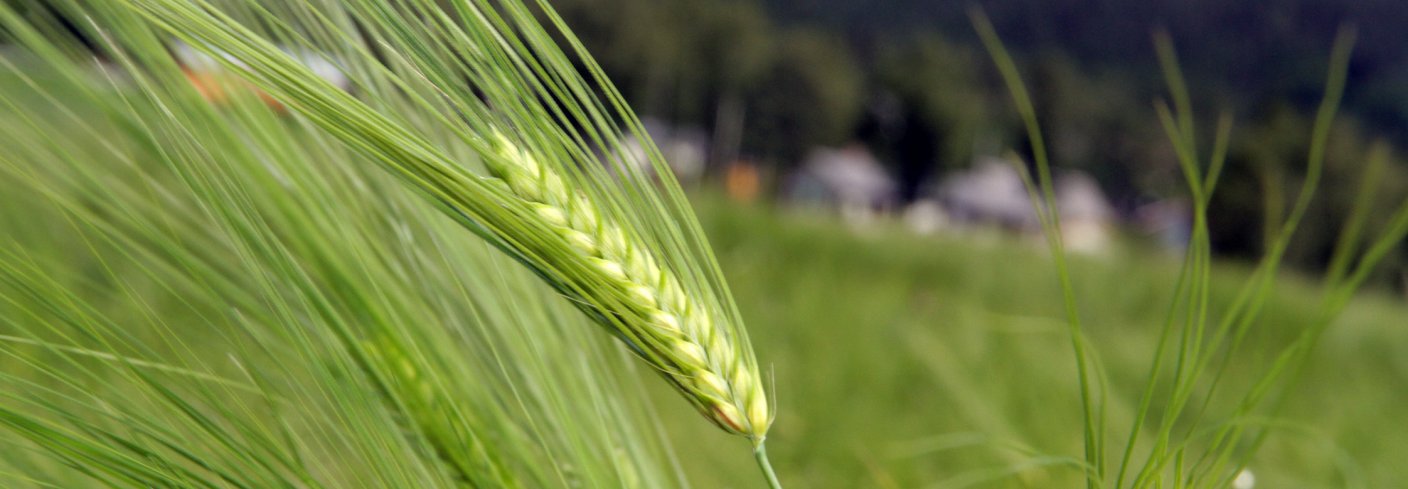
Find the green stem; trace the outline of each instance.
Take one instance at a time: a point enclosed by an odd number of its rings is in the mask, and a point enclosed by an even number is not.
[[[769,489],[783,489],[768,459],[764,442],[759,441],[754,448],[754,456],[768,483]]]

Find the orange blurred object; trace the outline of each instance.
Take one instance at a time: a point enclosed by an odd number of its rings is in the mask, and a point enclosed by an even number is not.
[[[224,106],[230,103],[232,95],[231,90],[248,90],[253,92],[269,107],[281,113],[285,111],[287,107],[267,93],[234,76],[225,75],[219,72],[192,69],[188,67],[182,67],[183,72],[196,90],[206,101],[218,106]]]
[[[739,202],[752,202],[756,200],[760,192],[760,177],[758,167],[749,161],[740,160],[728,165],[725,176],[725,188],[730,198]]]

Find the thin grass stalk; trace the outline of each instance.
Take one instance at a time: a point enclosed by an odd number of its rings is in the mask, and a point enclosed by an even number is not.
[[[1348,304],[1358,289],[1380,262],[1408,237],[1408,200],[1405,200],[1394,212],[1386,229],[1368,248],[1360,257],[1359,261],[1350,274],[1330,290],[1321,308],[1321,317],[1302,333],[1295,342],[1278,356],[1271,370],[1248,394],[1239,410],[1248,411],[1259,404],[1269,393],[1275,382],[1283,382],[1284,386],[1272,402],[1268,411],[1272,416],[1283,408],[1295,383],[1303,376],[1310,356],[1323,333]],[[1242,469],[1249,463],[1250,453],[1265,443],[1270,431],[1264,430],[1257,433],[1250,445],[1251,449],[1234,464],[1235,469]],[[1231,458],[1229,448],[1208,473],[1215,477],[1219,468]],[[1224,444],[1230,448],[1240,437],[1242,430],[1225,430],[1232,434]],[[1345,238],[1342,242],[1354,242],[1353,238]],[[1282,375],[1287,368],[1291,371],[1287,375]],[[1365,206],[1361,211],[1368,211]]]
[[[1065,308],[1066,321],[1077,368],[1081,396],[1086,462],[1094,470],[1086,476],[1087,488],[1094,489],[1104,477],[1104,453],[1103,440],[1105,427],[1103,405],[1093,398],[1087,352],[1082,337],[1082,329],[1073,286],[1071,283],[1060,232],[1059,213],[1055,204],[1055,195],[1050,167],[1042,134],[1034,107],[1011,57],[1007,52],[991,23],[979,8],[969,10],[970,20],[1003,78],[1024,124],[1032,149],[1037,171],[1036,183],[1039,187],[1041,199],[1033,199],[1034,210],[1041,219],[1056,270]]]
[[[1389,164],[1389,146],[1384,141],[1379,141],[1370,150],[1365,167],[1356,188],[1361,189],[1357,194],[1351,208],[1350,215],[1334,246],[1335,251],[1327,268],[1324,281],[1326,288],[1332,290],[1337,289],[1348,272],[1362,241],[1364,228],[1371,213],[1371,207],[1378,195],[1379,183]]]
[[[1161,328],[1144,386],[1113,487],[1121,487],[1132,460],[1136,444],[1152,403],[1158,384],[1156,380],[1162,371],[1167,342],[1173,331],[1175,313],[1186,296],[1193,296],[1198,287],[1206,291],[1207,283],[1194,284],[1196,276],[1200,274],[1205,282],[1210,256],[1207,228],[1207,208],[1222,164],[1225,160],[1231,129],[1230,117],[1224,116],[1220,122],[1206,179],[1199,179],[1200,172],[1195,161],[1196,148],[1190,147],[1193,139],[1181,136],[1181,130],[1168,122],[1174,119],[1167,116],[1167,109],[1160,104],[1159,112],[1169,139],[1173,142],[1190,189],[1193,194],[1193,231],[1183,265],[1175,285],[1175,291]],[[1175,69],[1166,73],[1175,100],[1187,98],[1180,76],[1176,70],[1176,60],[1163,64]],[[1165,56],[1173,56],[1171,47],[1159,50]],[[1179,120],[1187,117],[1180,114]]]
[[[1191,394],[1192,380],[1184,381],[1193,375],[1193,361],[1202,342],[1202,330],[1206,319],[1210,269],[1210,244],[1207,229],[1207,212],[1211,194],[1203,189],[1216,181],[1206,180],[1200,168],[1194,138],[1181,132],[1192,128],[1191,114],[1171,114],[1166,104],[1156,104],[1156,110],[1169,139],[1173,145],[1193,200],[1194,211],[1193,234],[1190,238],[1187,264],[1192,275],[1188,291],[1188,299],[1173,371],[1174,376],[1169,397],[1175,400]],[[1187,90],[1177,66],[1176,54],[1167,40],[1156,36],[1155,42],[1172,96],[1185,111],[1189,107]],[[1143,424],[1163,359],[1161,347],[1156,353],[1141,404],[1116,481],[1117,486],[1122,484],[1138,431]],[[1177,413],[1164,412],[1151,457],[1158,456],[1167,450]],[[1210,157],[1209,168],[1216,169],[1224,159],[1230,132],[1230,122],[1220,124],[1214,150]],[[1174,311],[1170,309],[1164,328],[1172,328]],[[1168,329],[1160,333],[1162,338],[1171,333]],[[1176,295],[1174,302],[1180,302]]]
[[[1283,224],[1275,242],[1263,262],[1263,269],[1259,269],[1260,281],[1252,307],[1239,317],[1236,327],[1227,320],[1214,337],[1214,344],[1221,344],[1230,326],[1234,334],[1231,345],[1226,351],[1228,355],[1238,348],[1252,322],[1259,314],[1260,304],[1264,303],[1282,256],[1308,207],[1318,186],[1320,176],[1323,171],[1326,144],[1333,119],[1343,92],[1354,35],[1353,29],[1342,28],[1337,37],[1330,61],[1324,98],[1318,110],[1311,136],[1311,142],[1307,159],[1307,175],[1291,214]],[[1215,437],[1213,447],[1219,446],[1226,436],[1239,430],[1230,427]],[[1275,377],[1284,364],[1278,361],[1273,366],[1267,377]],[[1244,415],[1255,402],[1245,403],[1236,411],[1236,415]],[[1215,376],[1220,378],[1227,365],[1225,361]],[[1204,365],[1211,360],[1211,353],[1206,358],[1199,361]],[[1228,320],[1233,317],[1234,313],[1229,313]],[[1255,394],[1249,394],[1249,400]]]
[[[1312,135],[1311,154],[1308,159],[1308,175],[1292,214],[1282,226],[1270,253],[1264,258],[1253,280],[1241,291],[1209,344],[1222,344],[1229,332],[1233,335],[1231,345],[1221,351],[1226,359],[1238,349],[1252,321],[1259,316],[1260,304],[1264,303],[1284,251],[1313,194],[1323,162],[1323,150],[1333,112],[1343,85],[1343,68],[1347,59],[1346,34],[1343,30],[1336,44],[1336,52],[1331,61],[1331,70],[1327,84],[1326,97],[1317,116],[1317,123]],[[1148,482],[1169,460],[1167,456],[1161,456],[1153,453],[1135,483],[1136,487]],[[1191,392],[1191,383],[1197,379],[1190,379],[1182,394],[1174,397],[1175,409],[1180,412]],[[1227,366],[1224,360],[1218,369],[1208,390],[1209,398],[1220,382]],[[1201,372],[1206,370],[1214,352],[1196,359],[1193,372]],[[1220,452],[1221,434],[1213,442],[1213,447],[1203,457]],[[1196,417],[1201,417],[1202,408]]]

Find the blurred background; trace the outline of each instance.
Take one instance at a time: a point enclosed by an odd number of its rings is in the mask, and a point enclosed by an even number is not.
[[[1350,206],[1367,149],[1377,140],[1400,147],[1408,134],[1408,4],[1390,0],[1153,1],[1017,0],[979,2],[934,0],[557,0],[553,2],[647,123],[681,179],[724,191],[735,199],[835,211],[853,223],[900,221],[919,233],[956,233],[1000,229],[1013,236],[1031,235],[1037,227],[1016,172],[1002,161],[1010,151],[1029,161],[1025,134],[968,19],[967,8],[980,5],[1018,57],[1060,172],[1058,189],[1072,247],[1097,254],[1128,237],[1176,250],[1186,236],[1189,216],[1182,177],[1152,105],[1166,93],[1152,42],[1153,33],[1166,30],[1176,46],[1205,129],[1224,111],[1236,117],[1228,171],[1214,201],[1211,225],[1216,253],[1241,259],[1260,255],[1270,222],[1279,222],[1302,178],[1312,113],[1323,91],[1330,48],[1340,25],[1353,25],[1359,32],[1343,112],[1332,133],[1327,181],[1287,261],[1312,272],[1326,265],[1338,226]],[[1385,194],[1408,192],[1408,168],[1397,158],[1384,178]],[[1404,289],[1405,260],[1401,251],[1375,280],[1381,285]],[[1210,147],[1210,130],[1200,140]]]
[[[1072,273],[1089,337],[1108,377],[1112,435],[1122,441],[1174,290],[1192,219],[1187,187],[1153,105],[1168,96],[1152,39],[1161,31],[1173,41],[1192,94],[1205,159],[1219,113],[1234,120],[1228,164],[1211,205],[1214,317],[1226,309],[1291,205],[1303,180],[1314,113],[1324,92],[1331,48],[1342,24],[1358,31],[1344,103],[1330,135],[1325,179],[1285,259],[1289,267],[1242,354],[1232,357],[1220,398],[1198,398],[1215,414],[1265,370],[1270,355],[1308,325],[1321,292],[1315,285],[1357,195],[1370,148],[1384,147],[1390,156],[1368,224],[1374,234],[1408,193],[1408,3],[1392,0],[1143,1],[1139,0],[556,0],[552,1],[645,121],[648,130],[695,199],[764,360],[775,373],[780,413],[770,444],[784,479],[799,487],[1076,487],[1075,471],[1055,466],[1081,450],[1079,396],[1054,273],[1014,160],[1031,161],[1030,146],[1005,88],[972,27],[967,9],[981,7],[1016,57],[1034,100],[1057,169],[1056,188],[1066,243],[1076,254]],[[1408,479],[1408,470],[1389,460],[1408,452],[1408,429],[1396,421],[1408,413],[1407,247],[1400,245],[1322,344],[1283,414],[1293,428],[1278,431],[1236,487],[1392,487]],[[680,434],[682,465],[700,487],[751,487],[747,459],[706,428],[666,411],[670,433]]]

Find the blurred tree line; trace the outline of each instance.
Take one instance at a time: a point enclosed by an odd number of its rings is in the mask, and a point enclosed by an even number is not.
[[[1332,135],[1324,184],[1288,261],[1310,269],[1323,267],[1359,188],[1369,146],[1382,139],[1400,144],[1408,134],[1408,34],[1408,1],[1269,0],[1256,2],[1184,1],[1008,0],[982,3],[1006,42],[1017,50],[1057,164],[1091,173],[1123,214],[1154,200],[1184,195],[1183,181],[1152,106],[1165,92],[1150,37],[1154,29],[1166,29],[1175,41],[1206,130],[1221,111],[1235,116],[1234,142],[1212,220],[1216,248],[1224,254],[1252,258],[1263,250],[1268,228],[1283,218],[1303,179],[1311,117],[1322,92],[1330,47],[1339,25],[1352,21],[1359,34],[1345,106]],[[968,1],[898,0],[552,0],[639,112],[676,124],[702,127],[714,134],[711,168],[744,156],[780,175],[795,169],[810,147],[864,142],[898,178],[903,200],[920,196],[928,183],[969,165],[975,156],[1029,148],[1006,95],[967,20]],[[1408,193],[1408,166],[1392,155],[1371,220],[1382,217]],[[1381,278],[1402,285],[1406,260],[1401,256]],[[1211,132],[1199,139],[1210,147]]]

